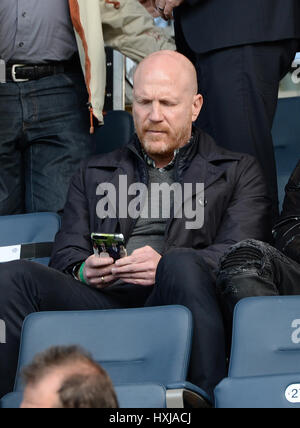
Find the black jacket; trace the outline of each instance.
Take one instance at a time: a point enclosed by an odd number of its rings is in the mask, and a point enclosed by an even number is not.
[[[299,161],[289,180],[285,190],[286,192],[281,216],[273,231],[276,245],[277,248],[292,259],[300,263],[300,161]]]
[[[186,41],[189,47],[196,52],[201,53],[232,46],[275,41],[295,38],[300,39],[300,4],[299,0],[185,0],[181,6],[175,9],[175,24],[178,31],[182,30]]]
[[[170,218],[166,225],[164,254],[172,248],[192,248],[198,251],[212,268],[216,268],[220,257],[230,246],[247,238],[268,239],[270,203],[266,195],[266,189],[262,173],[255,159],[248,155],[232,153],[217,146],[207,134],[195,130],[194,142],[181,150],[175,163],[176,183],[205,183],[205,201],[206,199],[204,226],[198,230],[187,230],[185,226],[187,219]],[[135,225],[135,220],[119,218],[114,219],[98,217],[96,211],[100,196],[96,196],[96,190],[100,183],[112,183],[117,190],[117,201],[119,196],[119,175],[127,175],[128,187],[133,183],[140,182],[147,184],[148,178],[147,167],[140,153],[140,144],[136,136],[131,144],[114,152],[91,159],[81,167],[73,179],[70,188],[61,230],[57,235],[51,262],[52,267],[69,273],[73,266],[85,260],[93,253],[90,237],[91,232],[114,233],[123,233],[127,242]],[[192,198],[197,199],[195,193]]]

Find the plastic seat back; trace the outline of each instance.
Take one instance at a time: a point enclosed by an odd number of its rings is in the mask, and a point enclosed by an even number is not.
[[[37,262],[48,265],[51,252],[51,247],[56,235],[60,228],[61,224],[61,220],[58,214],[54,213],[32,213],[34,214],[29,214],[6,216],[0,216],[0,247],[6,247],[10,246],[23,245],[21,252],[21,257],[23,253],[23,258],[27,258],[26,253],[29,257],[28,258],[33,259]],[[27,244],[37,244],[36,246],[31,246]],[[38,244],[44,244],[39,246]],[[39,257],[40,255],[44,257]]]
[[[236,306],[234,316],[232,347],[229,371],[229,377],[259,376],[294,373],[300,372],[300,296],[268,297],[270,296],[250,298],[241,300]]]
[[[155,383],[165,385],[185,381],[189,364],[192,333],[192,319],[190,311],[186,308],[181,306],[166,306],[159,307],[113,310],[62,312],[46,312],[33,314],[26,318],[23,327],[21,341],[18,371],[16,379],[15,391],[23,390],[19,375],[22,368],[30,362],[36,354],[54,345],[79,345],[91,352],[93,358],[107,370],[114,384],[143,383]]]
[[[104,125],[95,129],[95,133],[93,134],[93,138],[95,146],[95,154],[102,154],[110,152],[122,147],[128,144],[134,133],[134,124],[132,115],[129,112],[121,110],[114,110],[107,112],[104,118]]]

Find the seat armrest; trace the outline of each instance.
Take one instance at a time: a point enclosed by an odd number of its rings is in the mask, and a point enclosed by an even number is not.
[[[212,408],[212,401],[208,394],[203,390],[195,385],[189,382],[180,382],[166,385],[167,393],[167,408],[183,408],[187,407],[196,408]]]

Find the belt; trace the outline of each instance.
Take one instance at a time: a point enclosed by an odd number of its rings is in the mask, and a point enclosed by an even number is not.
[[[36,80],[53,75],[67,72],[76,71],[80,66],[79,60],[69,60],[71,61],[42,64],[14,64],[8,63],[6,67],[6,76],[7,80],[11,80],[17,83],[20,82],[25,82],[33,80]]]

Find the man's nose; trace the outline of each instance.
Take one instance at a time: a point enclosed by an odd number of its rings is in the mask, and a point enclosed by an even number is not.
[[[152,103],[151,107],[150,116],[149,114],[149,119],[154,122],[159,122],[163,120],[163,116],[161,107],[159,103]]]

